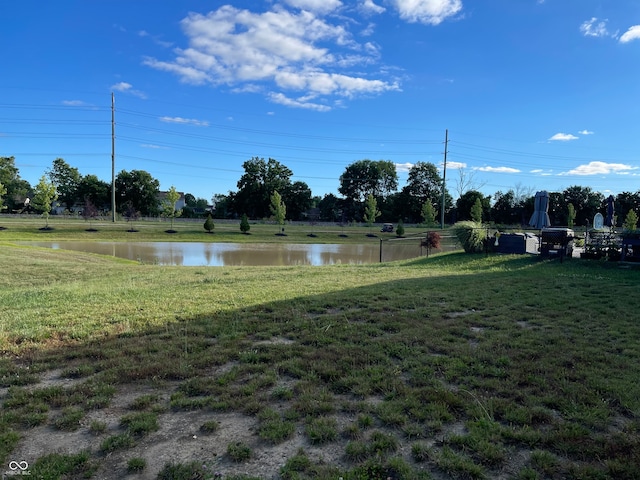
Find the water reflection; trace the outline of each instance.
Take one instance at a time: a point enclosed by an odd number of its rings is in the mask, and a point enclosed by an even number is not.
[[[311,265],[354,264],[375,263],[380,261],[380,243],[362,244],[274,244],[270,243],[258,244],[179,242],[96,242],[60,241],[58,242],[19,242],[26,245],[33,245],[56,249],[73,250],[112,256],[153,264],[179,266],[226,266]],[[414,258],[421,255],[419,243],[415,242],[385,243],[382,248],[383,261],[390,261]]]

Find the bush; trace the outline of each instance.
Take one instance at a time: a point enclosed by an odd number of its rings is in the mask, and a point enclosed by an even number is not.
[[[404,236],[405,230],[402,220],[399,220],[398,225],[396,230],[396,234],[399,238],[400,237]]]
[[[204,228],[209,234],[214,228],[214,222],[212,217],[210,213],[204,223]]]
[[[246,234],[250,231],[250,226],[247,215],[243,214],[241,218],[240,228],[241,232]]]
[[[453,230],[458,240],[461,244],[466,253],[471,253],[483,252],[485,242],[487,237],[487,231],[480,223],[469,221],[463,221],[457,223],[453,226]]]

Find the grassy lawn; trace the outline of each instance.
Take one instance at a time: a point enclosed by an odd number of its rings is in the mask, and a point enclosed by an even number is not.
[[[35,478],[115,478],[147,472],[145,478],[422,479],[633,479],[640,470],[640,271],[607,262],[572,260],[561,263],[528,256],[445,254],[409,261],[370,265],[314,267],[158,267],[74,252],[18,247],[9,243],[25,226],[3,223],[0,248],[0,462],[27,461]],[[168,442],[165,427],[177,418],[194,432]],[[84,439],[77,451],[59,447],[70,437]],[[46,435],[56,442],[35,449],[37,435]],[[192,437],[207,447],[190,450],[186,439]],[[56,236],[65,234],[52,222]]]

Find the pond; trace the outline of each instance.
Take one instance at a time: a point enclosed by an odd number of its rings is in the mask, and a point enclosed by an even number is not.
[[[232,266],[303,265],[359,264],[376,263],[380,261],[381,244],[377,242],[366,244],[286,244],[264,243],[250,244],[228,243],[170,242],[104,242],[57,241],[53,242],[18,242],[24,245],[31,245],[55,249],[62,249],[87,252],[139,261],[143,263],[176,266]],[[404,260],[417,257],[424,253],[420,248],[419,239],[403,242],[382,242],[382,261]]]

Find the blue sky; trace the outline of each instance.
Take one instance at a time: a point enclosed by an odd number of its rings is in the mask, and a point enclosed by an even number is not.
[[[338,192],[339,177],[347,165],[363,158],[396,162],[402,188],[409,166],[423,160],[442,167],[445,130],[449,130],[447,186],[455,198],[463,187],[475,187],[488,194],[511,189],[560,191],[572,185],[588,186],[605,194],[640,190],[640,1],[634,0],[346,0],[201,1],[113,0],[108,2],[73,0],[52,2],[26,0],[0,3],[3,74],[0,79],[0,156],[15,156],[22,177],[34,185],[58,156],[84,174],[95,174],[106,182],[111,180],[111,92],[116,96],[116,171],[139,169],[150,172],[166,191],[170,186],[203,198],[236,189],[243,162],[255,156],[276,159],[294,171],[294,180],[306,181],[315,196]]]

